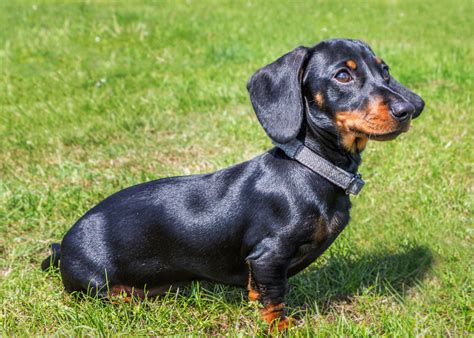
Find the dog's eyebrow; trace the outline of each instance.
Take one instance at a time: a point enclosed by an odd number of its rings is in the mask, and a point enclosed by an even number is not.
[[[351,60],[346,61],[346,65],[353,70],[355,70],[357,68],[357,64],[354,60],[350,59]]]
[[[376,63],[380,65],[381,64],[385,62],[379,57],[375,57],[375,59]]]

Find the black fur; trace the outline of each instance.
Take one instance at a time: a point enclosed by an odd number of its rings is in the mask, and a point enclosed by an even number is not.
[[[304,111],[304,104],[301,92],[302,74],[302,70],[308,55],[308,48],[300,47],[281,57],[271,64],[257,71],[248,82],[247,86],[252,104],[258,118],[264,129],[271,138],[279,143],[286,143],[297,137],[300,130],[303,119]]]
[[[278,304],[283,301],[288,277],[298,273],[321,255],[340,233],[349,221],[350,200],[344,191],[301,164],[290,159],[277,147],[251,160],[210,174],[166,178],[129,187],[105,199],[82,216],[66,234],[61,244],[61,273],[66,291],[84,291],[90,286],[99,296],[107,296],[107,286],[121,285],[153,291],[194,280],[205,280],[241,286],[247,285],[251,268],[252,282],[264,304]],[[260,122],[270,138],[281,143],[297,137],[317,153],[345,170],[355,173],[360,163],[360,153],[348,151],[341,142],[341,135],[335,125],[334,117],[337,112],[361,109],[373,96],[382,96],[389,106],[402,101],[414,108],[409,113],[413,118],[419,115],[424,104],[421,98],[402,86],[392,78],[383,80],[382,67],[366,44],[359,41],[338,39],[325,41],[310,48],[300,47],[255,73],[248,84],[251,101]],[[349,70],[355,80],[350,84],[341,84],[333,77],[349,58],[358,64],[356,71]],[[320,92],[325,103],[318,105],[313,97]],[[57,265],[58,254],[51,262]],[[49,267],[49,257],[43,267]]]

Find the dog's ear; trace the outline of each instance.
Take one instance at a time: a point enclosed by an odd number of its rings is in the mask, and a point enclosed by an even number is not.
[[[264,129],[271,139],[279,143],[286,143],[297,137],[303,120],[304,106],[302,92],[302,82],[303,68],[308,55],[308,49],[305,47],[299,47],[270,64],[257,71],[248,82],[247,86],[252,104],[258,119]]]

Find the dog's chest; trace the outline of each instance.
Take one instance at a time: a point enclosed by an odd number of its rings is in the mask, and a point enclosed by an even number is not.
[[[315,219],[315,226],[312,235],[312,245],[319,245],[325,242],[329,238],[340,233],[344,229],[348,222],[348,213],[339,212],[335,212],[330,218],[326,218],[321,216]]]
[[[342,231],[344,229],[348,222],[349,217],[348,212],[335,212],[330,218],[318,217],[313,221],[314,225],[312,228],[311,237],[309,241],[299,247],[295,256],[293,257],[291,266],[296,266],[301,264],[308,265],[321,254],[322,254],[327,247]]]

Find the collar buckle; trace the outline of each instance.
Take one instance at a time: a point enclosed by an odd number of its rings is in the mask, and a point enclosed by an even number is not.
[[[360,173],[356,173],[352,178],[349,184],[345,190],[345,191],[347,195],[351,194],[356,195],[360,192],[365,184],[364,179],[363,181],[362,176]]]

